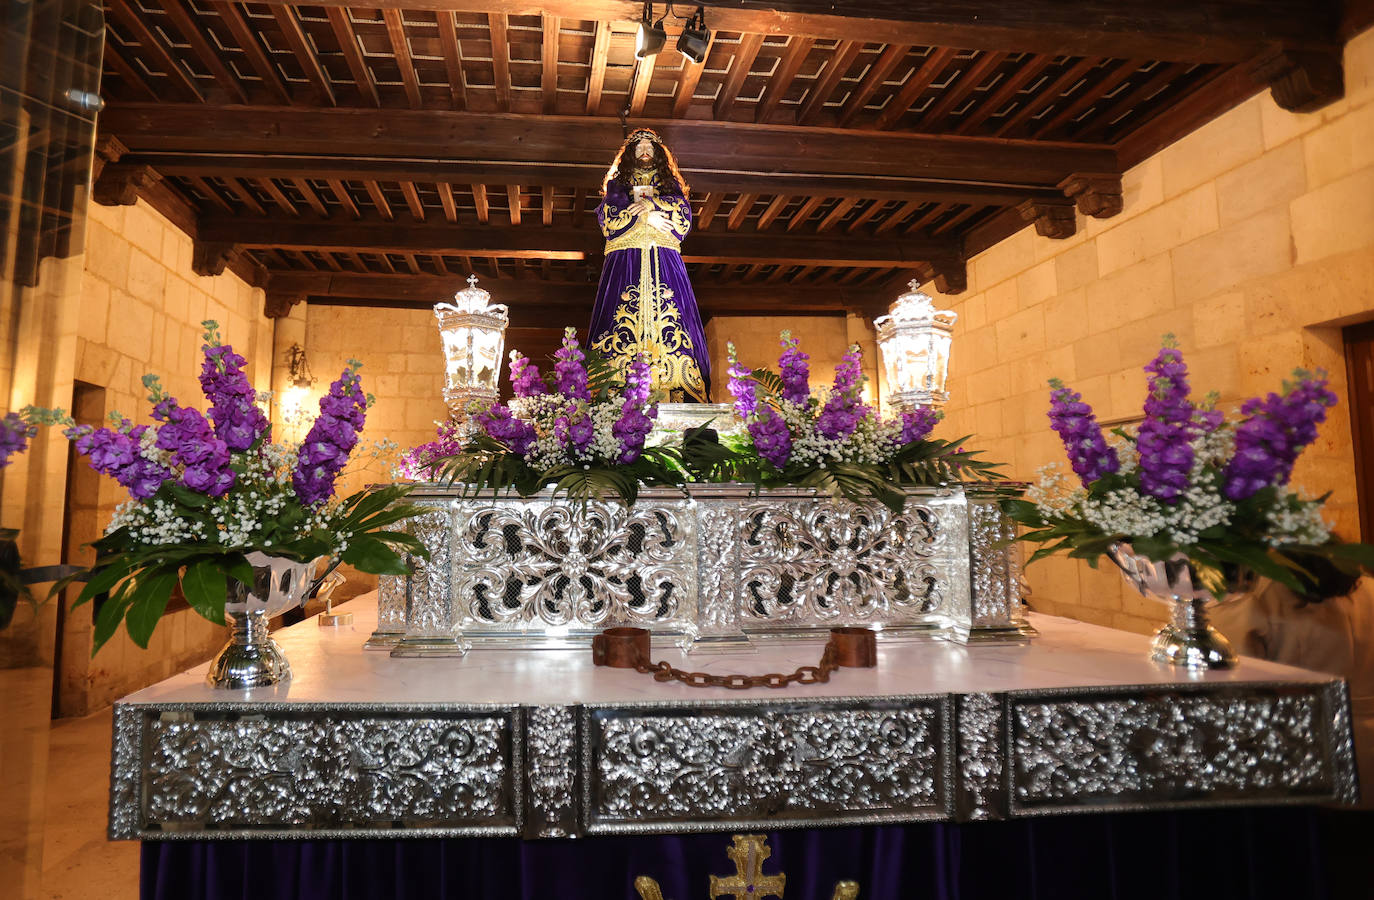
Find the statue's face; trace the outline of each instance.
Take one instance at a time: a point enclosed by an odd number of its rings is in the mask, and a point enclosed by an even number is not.
[[[646,167],[652,165],[654,161],[654,149],[653,142],[646,138],[638,141],[635,146],[634,151],[636,162],[641,166]]]

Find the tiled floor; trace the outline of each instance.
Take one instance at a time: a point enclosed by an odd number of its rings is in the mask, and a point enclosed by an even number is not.
[[[109,708],[84,718],[54,720],[50,733],[42,869],[41,897],[45,900],[123,900],[137,897],[139,850],[137,842],[109,842],[105,835],[108,806],[112,713]]]

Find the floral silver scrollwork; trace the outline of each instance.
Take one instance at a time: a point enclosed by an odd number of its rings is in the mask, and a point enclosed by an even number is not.
[[[972,626],[1009,625],[1019,611],[1020,601],[1019,585],[1020,579],[1016,547],[1010,543],[1016,536],[1015,525],[1000,509],[996,502],[969,498],[969,529],[972,581]]]
[[[526,831],[537,837],[565,837],[575,828],[576,722],[573,706],[541,706],[528,709],[526,735],[530,820],[526,824]]]
[[[731,502],[706,501],[697,505],[697,531],[698,537],[697,572],[700,582],[698,591],[700,610],[697,623],[703,633],[719,633],[738,630],[737,574],[738,558],[738,521],[735,504]]]
[[[641,502],[630,508],[618,503],[591,501],[584,505],[537,501],[523,504],[493,504],[469,511],[459,537],[459,581],[464,626],[553,626],[594,627],[615,623],[657,624],[695,615],[695,554],[693,529],[683,502]]]
[[[1013,801],[1020,809],[1048,811],[1059,808],[1101,808],[1185,801],[1206,798],[1211,801],[1310,798],[1333,798],[1336,793],[1324,734],[1321,686],[1311,686],[1311,692],[1273,691],[1221,691],[1206,693],[1157,693],[1123,697],[1016,703],[1013,708]]]
[[[740,570],[738,581],[743,614],[750,620],[822,622],[840,620],[896,622],[936,611],[942,604],[947,582],[935,558],[943,526],[934,508],[911,497],[904,512],[897,516],[878,504],[859,505],[845,501],[813,500],[753,502],[741,509]]]
[[[778,818],[817,820],[906,820],[942,816],[943,754],[940,706],[936,700],[895,708],[675,715],[618,714],[592,719],[599,731],[588,819],[589,831],[650,830],[654,823],[736,822]]]
[[[358,826],[460,827],[475,826],[515,830],[514,800],[509,789],[511,728],[505,716],[439,717],[348,717],[328,715],[292,720],[263,716],[201,720],[188,713],[173,713],[149,724],[145,803],[147,823],[173,830],[233,826],[322,828]]]
[[[109,835],[111,839],[128,839],[136,837],[140,828],[140,799],[143,780],[143,760],[142,755],[145,713],[142,707],[118,702],[113,709],[113,725],[110,792]]]
[[[974,820],[999,818],[1004,792],[1002,785],[1003,765],[1002,704],[996,695],[984,693],[960,695],[957,706],[958,724],[958,768],[960,784],[958,803],[960,818]]]
[[[428,550],[430,555],[428,560],[413,558],[414,572],[410,577],[409,605],[407,613],[407,637],[452,638],[455,632],[452,561],[453,535],[453,517],[449,505],[445,504],[410,521],[410,529]]]
[[[379,577],[378,602],[378,616],[377,631],[387,633],[404,633],[406,624],[405,614],[406,600],[406,575],[384,575]]]

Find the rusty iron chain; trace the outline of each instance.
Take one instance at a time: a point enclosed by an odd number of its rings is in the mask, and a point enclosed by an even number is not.
[[[717,675],[701,672],[691,672],[673,667],[666,660],[653,663],[642,661],[636,662],[635,671],[645,674],[653,674],[655,681],[664,682],[675,680],[692,687],[722,687],[735,690],[751,689],[756,687],[783,688],[793,683],[810,684],[828,682],[831,674],[839,668],[833,643],[828,642],[818,664],[813,666],[803,665],[790,674],[772,673],[760,675],[745,675],[741,674]]]

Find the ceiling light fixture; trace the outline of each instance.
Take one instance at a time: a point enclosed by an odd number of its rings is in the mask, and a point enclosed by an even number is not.
[[[663,25],[663,17],[655,25],[652,20],[653,13],[651,0],[645,0],[641,18],[637,29],[635,43],[635,59],[642,59],[653,56],[661,51],[666,41],[666,31]]]
[[[704,19],[704,9],[699,5],[695,12],[687,21],[676,45],[679,52],[685,57],[698,64],[704,62],[710,45],[711,33],[706,27]]]

